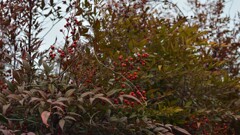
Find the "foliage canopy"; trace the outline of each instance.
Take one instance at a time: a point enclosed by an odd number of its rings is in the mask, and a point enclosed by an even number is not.
[[[190,18],[179,14],[175,17],[169,18],[163,15],[170,15],[167,9],[175,8],[177,13],[181,13],[177,6],[169,1],[159,2],[151,2],[143,0],[130,2],[116,1],[92,1],[94,2],[76,0],[57,2],[51,0],[47,2],[43,0],[22,0],[17,2],[5,1],[0,2],[0,79],[0,131],[4,134],[66,134],[70,133],[79,134],[181,134],[185,135],[194,134],[238,134],[239,102],[239,63],[238,59],[239,35],[239,29],[228,29],[229,18],[221,16],[225,1],[217,0],[207,4],[203,4],[196,0],[189,1],[195,11],[195,16]],[[53,21],[58,21],[65,18],[66,23],[59,33],[64,35],[64,44],[57,46],[55,42],[49,49],[43,52],[39,52],[39,48],[42,44],[42,39],[39,35],[43,29],[39,17],[49,18]],[[68,18],[63,17],[61,12],[72,12]],[[62,10],[61,4],[67,5],[66,11]],[[152,4],[159,4],[153,8]],[[161,6],[165,11],[160,10]]]

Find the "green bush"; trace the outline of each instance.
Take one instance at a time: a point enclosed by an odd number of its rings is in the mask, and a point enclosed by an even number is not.
[[[12,52],[1,48],[5,55],[0,55],[1,72],[0,84],[1,88],[0,99],[0,129],[3,134],[25,133],[32,134],[147,134],[191,134],[178,126],[184,127],[193,134],[216,133],[221,132],[225,134],[235,132],[236,127],[230,128],[228,132],[226,126],[231,126],[232,117],[236,118],[239,116],[232,114],[237,111],[238,103],[238,77],[231,75],[225,68],[228,61],[216,59],[209,48],[214,48],[215,44],[205,37],[211,32],[200,29],[200,25],[189,23],[186,17],[178,17],[168,20],[156,15],[155,11],[148,7],[146,1],[127,3],[115,3],[113,7],[98,3],[98,5],[90,3],[78,1],[74,3],[62,2],[68,4],[67,10],[76,12],[66,19],[66,24],[59,32],[66,36],[64,45],[59,47],[53,45],[43,53],[38,52],[39,43],[40,39],[36,38],[31,42],[35,48],[31,46],[30,42],[25,44],[30,46],[26,52],[17,50],[20,57],[13,57]],[[220,122],[224,121],[223,116],[231,117],[222,131],[213,124],[217,118],[221,118]],[[212,121],[205,126],[202,121],[206,122],[206,116]],[[2,46],[7,47],[7,42],[1,40]],[[5,66],[14,62],[13,68]],[[32,37],[27,34],[26,38],[31,41]],[[41,3],[41,8],[45,8],[45,3]],[[16,67],[15,62],[21,65]],[[16,46],[19,50],[22,46]],[[1,26],[7,25],[4,22]],[[193,115],[198,117],[193,119]],[[29,26],[34,24],[30,22]]]

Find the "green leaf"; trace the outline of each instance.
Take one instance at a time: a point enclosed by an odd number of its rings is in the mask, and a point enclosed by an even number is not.
[[[105,95],[101,93],[99,94],[94,95],[94,97],[90,98],[90,104],[92,104],[95,99],[101,97]]]
[[[162,67],[164,67],[162,65],[158,65],[158,70],[161,71],[162,71]]]
[[[186,101],[185,107],[190,107],[192,105],[192,101],[188,101],[187,103]]]
[[[70,98],[60,97],[56,100],[60,102],[64,101],[68,101],[69,99]]]
[[[15,91],[17,87],[16,88],[16,84],[11,83],[13,82],[7,81],[8,89],[12,92],[14,92]]]
[[[50,5],[53,6],[54,6],[54,4],[53,0],[50,0]]]
[[[65,114],[65,112],[63,108],[58,106],[54,106],[54,107],[51,108],[53,109],[57,109],[59,111],[57,112],[58,114],[60,110],[62,114]]]
[[[18,102],[23,106],[24,102],[24,99],[23,99]]]
[[[22,82],[21,77],[19,71],[15,70],[13,70],[13,78],[19,83],[21,83]]]
[[[52,84],[48,84],[48,88],[52,95],[53,93],[54,95],[55,90],[55,86]]]
[[[7,102],[5,98],[1,96],[0,97],[0,103],[2,104],[6,104]]]
[[[5,104],[7,105],[3,105],[2,108],[2,114],[5,115],[7,111],[11,104]]]
[[[1,114],[0,115],[0,123],[8,123],[8,119]]]
[[[13,99],[14,99],[18,101],[22,99],[21,96],[15,94],[11,94],[6,97]]]
[[[56,105],[65,106],[66,108],[67,104],[66,106],[63,102],[55,101],[50,104]]]
[[[76,121],[76,119],[70,116],[65,116],[64,119],[66,119]]]
[[[41,8],[42,10],[45,6],[45,0],[42,0],[41,3],[40,9]]]
[[[75,89],[71,89],[67,91],[64,96],[66,97],[70,97],[75,91]]]
[[[81,30],[82,34],[86,34],[88,32],[89,28],[82,28]]]
[[[86,96],[95,94],[92,92],[84,92],[81,96],[81,98],[84,98]]]
[[[31,69],[31,67],[28,61],[24,60],[22,60],[22,64],[24,69],[28,71],[32,70]]]
[[[84,114],[86,111],[84,107],[82,105],[78,104],[77,107],[83,111]]]
[[[79,117],[83,117],[79,114],[74,112],[68,112],[69,115],[78,116]]]
[[[44,68],[45,74],[48,75],[49,75],[49,74],[53,69],[53,65],[52,67],[48,66],[48,65],[44,60],[42,63]]]
[[[84,10],[83,9],[79,7],[75,15],[76,16],[82,15],[82,14]]]
[[[42,101],[43,101],[43,99],[35,97],[31,97],[31,101],[30,99],[29,103],[36,101],[39,101],[37,102]]]
[[[113,95],[117,92],[121,91],[121,89],[114,89],[106,93],[107,97],[109,97]]]
[[[40,90],[36,91],[39,92],[40,95],[46,100],[47,99],[47,95],[44,91]]]
[[[120,95],[119,98],[121,99],[125,98],[129,98],[134,100],[140,103],[141,104],[143,103],[138,99],[135,97],[131,95]]]
[[[122,116],[119,120],[119,122],[124,123],[125,123],[129,120],[128,119],[125,115],[123,118]]]
[[[173,130],[177,130],[177,131],[181,133],[179,134],[186,135],[191,135],[189,132],[182,128],[175,126],[172,127]]]
[[[112,106],[114,107],[114,105],[108,98],[104,97],[97,97],[100,99],[107,102]]]
[[[98,98],[104,96],[104,94],[101,93],[94,95],[93,99],[94,98]]]
[[[98,20],[96,20],[94,24],[94,29],[99,30],[100,30],[100,21]]]

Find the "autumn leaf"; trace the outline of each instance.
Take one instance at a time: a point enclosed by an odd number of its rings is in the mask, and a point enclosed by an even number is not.
[[[45,111],[41,113],[41,116],[43,123],[47,126],[45,127],[49,127],[48,120],[51,113],[47,111]]]

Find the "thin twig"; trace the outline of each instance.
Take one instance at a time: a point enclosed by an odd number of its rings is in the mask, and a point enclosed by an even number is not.
[[[58,23],[68,15],[68,13],[66,13],[63,18],[61,18],[51,26],[51,28],[45,33],[41,39],[42,40],[46,37],[56,24]]]

